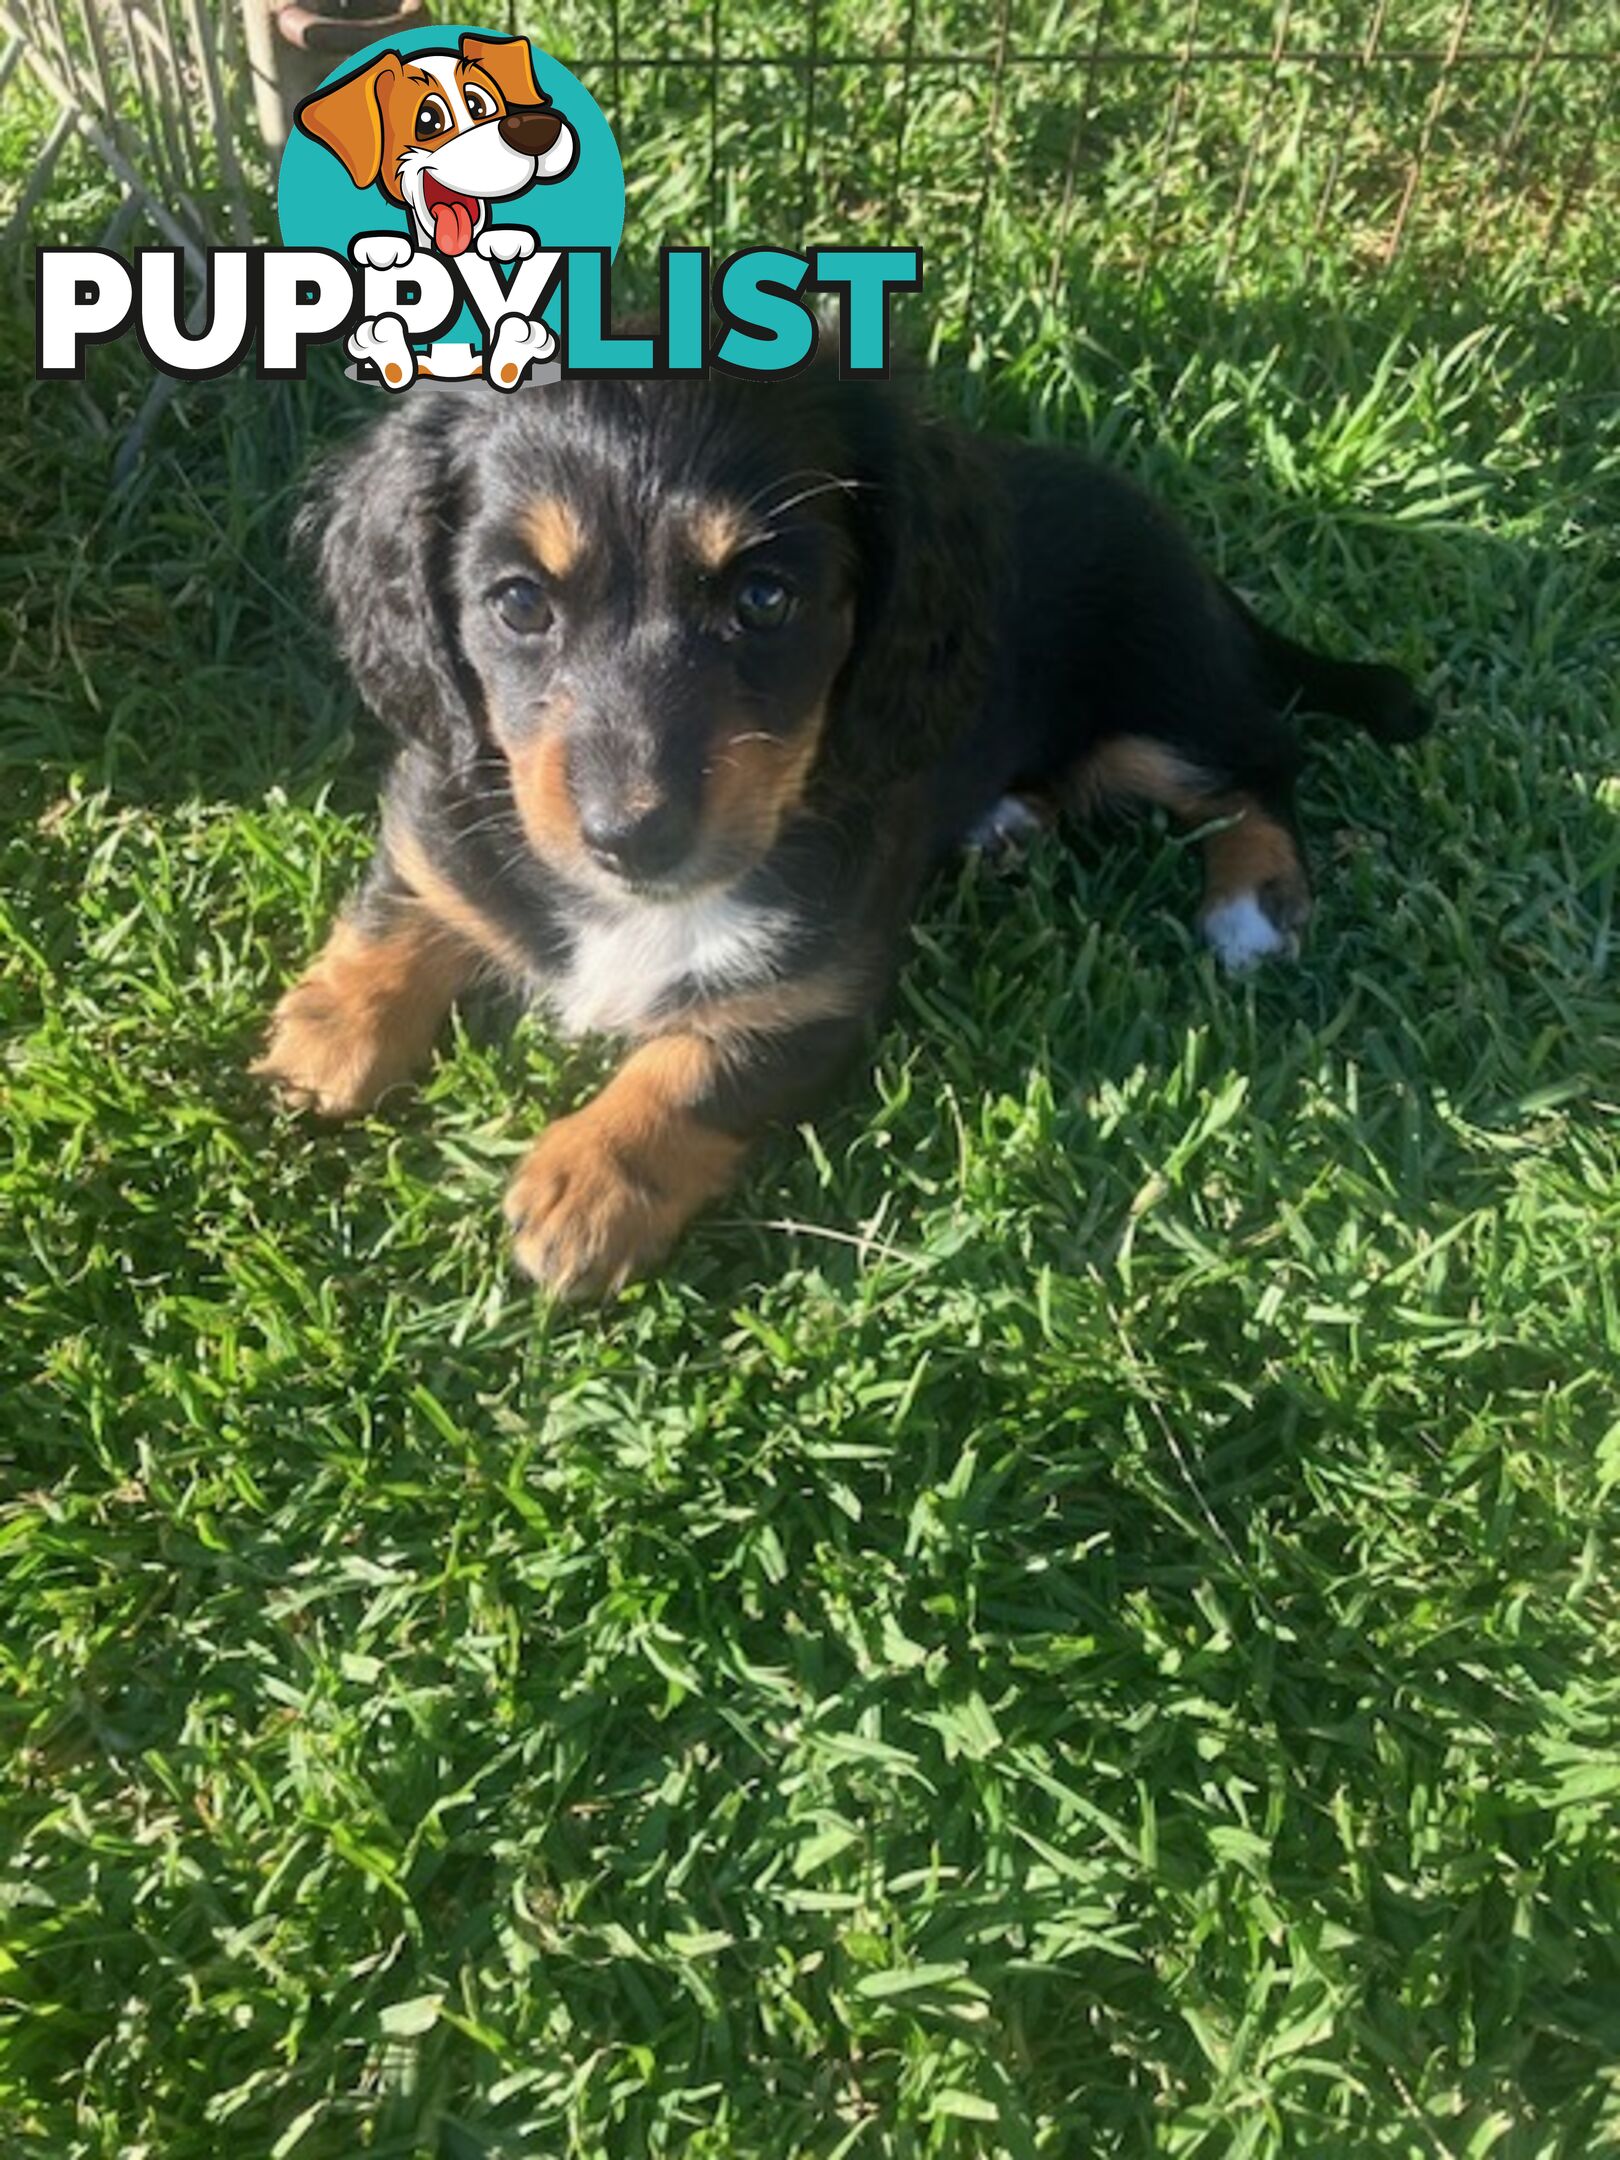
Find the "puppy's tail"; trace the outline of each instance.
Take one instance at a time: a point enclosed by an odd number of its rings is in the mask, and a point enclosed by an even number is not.
[[[1393,745],[1418,739],[1430,729],[1434,717],[1405,673],[1390,664],[1349,662],[1313,651],[1269,628],[1229,588],[1226,595],[1248,630],[1261,659],[1273,697],[1280,706],[1297,702],[1310,709],[1330,713],[1357,723],[1381,743]]]

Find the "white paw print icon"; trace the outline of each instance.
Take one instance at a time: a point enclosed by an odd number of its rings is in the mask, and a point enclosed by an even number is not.
[[[509,316],[499,325],[486,362],[485,378],[498,389],[513,390],[520,384],[530,364],[548,359],[555,350],[555,341],[549,328],[542,322],[522,316]]]
[[[387,314],[358,324],[347,340],[346,349],[357,362],[373,362],[385,387],[392,391],[402,390],[414,380],[416,372],[415,357],[406,339],[403,321],[398,315]]]

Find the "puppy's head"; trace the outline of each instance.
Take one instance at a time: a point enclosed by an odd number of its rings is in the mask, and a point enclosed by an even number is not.
[[[492,753],[503,765],[528,845],[557,871],[586,888],[669,899],[733,882],[765,858],[788,828],[925,761],[970,708],[982,688],[988,512],[958,443],[914,421],[884,385],[844,384],[819,366],[784,382],[566,382],[494,401],[478,386],[418,389],[327,488],[326,580],[362,691],[383,720],[452,763]]]

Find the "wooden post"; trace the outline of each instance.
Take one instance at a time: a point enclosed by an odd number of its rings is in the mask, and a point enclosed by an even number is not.
[[[278,154],[287,140],[293,110],[345,56],[390,35],[422,27],[427,21],[426,0],[365,0],[366,14],[352,12],[353,0],[240,0],[246,50],[260,132],[273,155]]]

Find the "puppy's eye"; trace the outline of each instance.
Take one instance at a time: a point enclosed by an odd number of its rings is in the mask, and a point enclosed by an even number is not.
[[[495,116],[497,108],[493,99],[476,85],[468,84],[463,87],[463,93],[469,114],[475,122],[481,122]]]
[[[487,595],[488,601],[503,624],[514,633],[524,636],[539,636],[550,628],[554,612],[543,588],[532,579],[517,577],[502,582]]]
[[[418,112],[415,125],[415,133],[417,141],[432,141],[450,131],[451,120],[448,108],[442,98],[436,95],[427,96]]]
[[[737,590],[734,603],[735,618],[740,627],[747,631],[764,632],[781,628],[793,610],[794,597],[786,583],[775,575],[755,573],[746,578]]]

